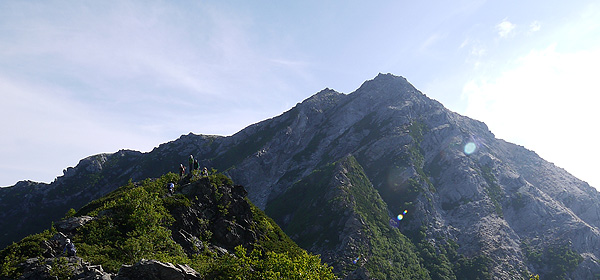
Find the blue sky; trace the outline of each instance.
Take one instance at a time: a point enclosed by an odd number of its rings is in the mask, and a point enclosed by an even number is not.
[[[459,1],[187,1],[0,1],[0,121],[4,132],[0,138],[0,186],[8,186],[24,179],[49,182],[86,156],[127,148],[144,151],[188,133],[230,135],[253,123],[278,115],[327,86],[348,94],[381,72],[404,76],[416,87],[451,110],[485,122],[497,137],[524,146],[596,187],[600,187],[596,159],[600,158],[597,127],[600,84],[596,82],[600,63],[600,5],[593,1]]]

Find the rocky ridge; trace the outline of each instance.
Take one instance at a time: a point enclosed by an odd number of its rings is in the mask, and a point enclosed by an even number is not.
[[[263,257],[268,261],[269,254],[275,253],[277,258],[295,258],[284,260],[298,264],[304,256],[301,249],[285,236],[279,228],[246,199],[247,193],[242,186],[232,184],[228,178],[219,174],[201,177],[188,176],[179,180],[175,193],[166,192],[165,183],[179,177],[173,174],[168,174],[155,181],[149,179],[135,184],[131,183],[85,206],[73,216],[56,222],[51,230],[34,236],[30,236],[0,252],[0,279],[86,279],[123,280],[146,279],[212,279],[216,277],[255,277],[264,270],[268,275],[271,268],[261,265],[255,258],[249,264],[237,259],[245,257],[239,250],[247,250],[253,254],[267,254]],[[113,265],[114,261],[105,258],[114,254],[123,255],[125,263],[128,255],[164,257],[170,255],[173,260],[184,260],[188,255],[190,259],[186,262],[202,268],[202,274],[186,264],[172,263],[144,258],[132,264],[122,264],[118,271],[103,268],[102,263]],[[79,249],[76,256],[65,256],[64,249],[69,240],[74,240]],[[167,239],[158,244],[147,243],[157,237]],[[158,252],[147,251],[149,246]],[[276,260],[274,266],[280,265],[285,270],[284,264],[277,264]],[[302,269],[290,273],[303,273]],[[128,244],[137,244],[131,249]],[[165,230],[162,226],[168,226],[170,230]]]
[[[409,214],[396,227],[404,234],[410,236],[413,243],[431,246],[451,260],[450,248],[456,247],[456,253],[468,264],[481,260],[482,273],[487,273],[495,279],[523,279],[529,273],[573,279],[587,279],[600,272],[600,267],[596,261],[600,253],[598,242],[600,223],[599,194],[595,189],[527,149],[496,138],[483,123],[447,110],[442,104],[425,96],[403,78],[388,74],[380,74],[349,95],[325,89],[280,115],[250,126],[229,137],[197,135],[190,134],[160,146],[146,154],[124,151],[109,155],[89,157],[98,164],[83,162],[48,186],[22,182],[15,187],[0,190],[1,221],[9,221],[18,215],[29,216],[29,209],[11,208],[9,197],[18,197],[26,189],[39,201],[55,201],[46,197],[45,190],[77,187],[83,189],[90,188],[98,193],[107,192],[115,187],[114,181],[150,177],[174,170],[190,153],[201,160],[201,165],[224,171],[237,183],[246,186],[250,200],[262,209],[269,209],[270,204],[285,196],[313,172],[351,155],[363,171],[371,186],[386,204],[388,217],[393,218],[407,209]],[[313,252],[346,259],[355,252],[344,248],[341,233],[336,239],[339,250],[329,251],[317,243],[307,245]],[[451,265],[449,269],[427,268],[456,280],[465,266]],[[550,262],[560,261],[553,252],[560,252],[566,256],[574,256],[570,265],[548,266]],[[353,220],[351,211],[337,217],[337,223]],[[297,241],[307,236],[290,234]],[[327,207],[327,203],[316,203],[313,207]],[[342,272],[347,263],[335,268]],[[328,189],[336,185],[323,184]],[[368,271],[361,274],[367,280]],[[467,144],[474,149],[464,150]]]

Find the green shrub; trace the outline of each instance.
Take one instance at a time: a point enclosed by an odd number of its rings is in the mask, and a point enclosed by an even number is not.
[[[69,280],[74,272],[74,268],[70,267],[68,262],[66,258],[65,257],[61,257],[56,259],[55,260],[52,264],[49,274],[54,277],[58,280]]]
[[[221,257],[210,267],[201,267],[197,269],[204,271],[205,275],[208,279],[237,279],[262,280],[291,279],[304,280],[317,279],[321,280],[336,279],[335,275],[331,272],[332,268],[326,265],[321,264],[319,257],[302,251],[300,255],[292,257],[287,254],[283,253],[270,252],[264,253],[256,249],[249,253],[241,245],[235,248],[235,255],[225,255]]]
[[[526,242],[521,245],[524,250],[528,261],[533,264],[534,267],[542,271],[540,278],[543,279],[549,279],[553,280],[566,279],[567,274],[575,270],[579,264],[583,261],[583,257],[571,248],[569,244],[557,244],[546,247],[542,249],[536,249],[534,248]]]
[[[18,264],[30,258],[41,257],[44,252],[44,248],[42,245],[45,241],[49,240],[55,232],[54,227],[39,234],[31,235],[26,237],[17,243],[14,243],[8,246],[0,252],[0,270],[0,276],[7,277],[11,279],[16,279],[22,274],[17,267]]]
[[[178,264],[189,264],[207,279],[334,279],[331,268],[321,263],[320,258],[301,249],[285,235],[273,221],[246,199],[250,203],[254,221],[253,229],[258,239],[255,244],[249,244],[254,249],[248,254],[243,247],[238,247],[234,255],[225,254],[219,257],[210,251],[205,249],[190,256],[186,255],[181,246],[173,240],[170,228],[174,220],[170,210],[191,206],[191,201],[183,195],[167,195],[167,184],[178,180],[177,174],[169,173],[156,180],[148,179],[138,183],[130,182],[102,198],[90,203],[76,213],[69,211],[66,216],[81,215],[89,215],[98,217],[78,229],[72,238],[78,249],[78,255],[86,261],[96,265],[102,265],[107,272],[117,272],[122,264],[133,264],[143,258]],[[17,265],[29,258],[40,257],[44,251],[43,242],[51,238],[55,231],[51,229],[40,234],[29,236],[20,241],[9,246],[0,252],[0,278],[5,277],[13,280],[21,276]],[[57,258],[49,274],[59,279],[68,279],[72,274],[71,268],[64,258]],[[209,176],[210,183],[215,187],[232,184],[231,179],[214,171]],[[206,229],[199,238],[207,243],[211,240],[212,232]],[[199,225],[206,225],[210,222],[203,219]],[[222,210],[227,211],[228,205],[222,204]]]

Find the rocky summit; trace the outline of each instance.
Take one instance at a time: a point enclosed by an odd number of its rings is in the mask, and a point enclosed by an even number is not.
[[[223,172],[247,190],[250,201],[266,211],[291,238],[303,248],[322,257],[341,279],[527,279],[536,273],[542,279],[595,279],[600,273],[600,196],[595,189],[526,148],[496,138],[484,123],[453,112],[423,94],[402,77],[381,73],[348,95],[329,89],[322,90],[280,115],[252,125],[229,137],[188,134],[145,153],[125,151],[88,157],[50,184],[23,182],[9,188],[0,189],[0,229],[4,246],[38,230],[33,224],[58,220],[68,209],[81,207],[90,200],[101,197],[131,179],[136,181],[173,171],[192,154],[203,165]],[[14,205],[19,199],[27,203]]]

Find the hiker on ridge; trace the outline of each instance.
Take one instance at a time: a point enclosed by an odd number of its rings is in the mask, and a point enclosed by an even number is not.
[[[192,174],[194,169],[194,160],[193,155],[190,155],[188,162],[189,160],[189,168],[190,172],[188,173]]]
[[[179,170],[180,172],[180,177],[183,177],[185,173],[185,168],[183,164],[180,164]]]
[[[66,252],[68,257],[75,257],[76,255],[76,250],[75,246],[71,241],[71,240],[67,238],[66,240],[66,244],[64,249],[63,252],[64,253]]]
[[[167,187],[170,194],[172,195],[174,192],[174,187],[175,187],[173,182],[170,182]]]

